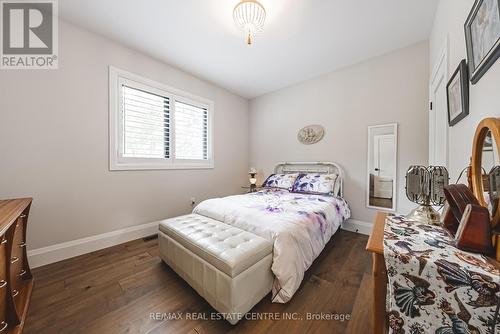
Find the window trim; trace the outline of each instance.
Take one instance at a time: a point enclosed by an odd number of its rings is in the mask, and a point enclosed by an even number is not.
[[[213,137],[214,102],[210,100],[195,95],[111,66],[109,66],[109,168],[111,171],[116,170],[157,170],[180,169],[210,169],[214,168]],[[170,98],[170,121],[171,127],[170,158],[125,158],[119,153],[123,151],[122,134],[121,102],[122,94],[121,86],[124,82],[133,88],[137,88]],[[175,150],[174,127],[175,121],[175,101],[188,103],[200,107],[207,108],[208,115],[207,144],[207,160],[189,159],[175,159]]]

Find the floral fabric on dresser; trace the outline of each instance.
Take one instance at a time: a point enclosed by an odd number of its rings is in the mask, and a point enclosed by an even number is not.
[[[384,254],[389,284],[390,308],[388,314],[389,332],[396,334],[463,334],[472,333],[493,334],[493,325],[495,309],[500,300],[500,277],[499,268],[497,264],[481,255],[462,251],[453,246],[453,240],[449,234],[440,227],[419,223],[400,216],[391,216],[386,221],[384,236]],[[496,333],[500,333],[500,318],[496,322]]]
[[[333,194],[338,175],[334,174],[299,174],[292,188],[292,192],[298,192],[316,194]]]
[[[293,185],[295,181],[299,175],[298,173],[293,173],[289,174],[271,174],[264,182],[262,186],[262,187],[271,188],[278,188],[290,190]]]

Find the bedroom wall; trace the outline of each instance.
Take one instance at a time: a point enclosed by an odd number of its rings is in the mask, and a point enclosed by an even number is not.
[[[500,61],[497,61],[483,76],[478,83],[469,86],[469,115],[461,121],[448,129],[448,137],[449,149],[448,156],[451,181],[455,182],[461,170],[467,166],[472,152],[472,142],[477,124],[485,117],[500,117]],[[434,68],[440,52],[445,44],[446,39],[448,36],[448,74],[452,75],[462,59],[467,59],[464,31],[464,24],[473,5],[474,0],[441,0],[438,6],[430,38],[430,71]],[[464,177],[461,182],[466,182]]]
[[[398,122],[398,187],[397,210],[406,213],[414,206],[406,200],[404,193],[404,178],[407,167],[411,164],[426,164],[428,159],[427,135],[428,131],[427,118],[428,84],[428,42],[423,42],[370,60],[251,100],[250,105],[250,163],[259,170],[261,178],[271,173],[275,164],[280,161],[334,161],[340,163],[346,171],[345,196],[350,203],[354,219],[372,223],[376,210],[366,208],[367,125]],[[309,124],[322,124],[326,129],[325,138],[315,145],[306,146],[299,143],[296,138],[298,129]]]
[[[211,197],[242,192],[240,186],[247,183],[248,157],[248,101],[225,90],[112,41],[65,22],[60,22],[59,35],[60,58],[58,70],[18,70],[0,71],[0,198],[34,196],[28,232],[28,246],[32,249],[133,226],[189,212],[191,196],[199,201]],[[108,64],[215,101],[215,169],[206,170],[109,171],[108,164]]]

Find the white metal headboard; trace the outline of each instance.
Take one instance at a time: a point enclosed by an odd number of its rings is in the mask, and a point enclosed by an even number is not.
[[[336,163],[332,162],[281,162],[276,165],[274,171],[277,174],[304,173],[310,173],[329,174],[333,173],[339,175],[340,185],[339,192],[338,196],[343,197],[343,191],[344,173],[342,167]]]

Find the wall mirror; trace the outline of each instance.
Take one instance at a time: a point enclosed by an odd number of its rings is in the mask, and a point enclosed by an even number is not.
[[[368,127],[368,141],[367,176],[367,206],[370,208],[381,209],[385,211],[396,211],[397,167],[397,123],[391,124],[377,125]]]
[[[476,130],[473,146],[472,161],[472,182],[474,194],[482,205],[489,209],[492,219],[492,225],[495,226],[500,220],[499,196],[500,188],[500,118],[486,118],[480,122]]]

